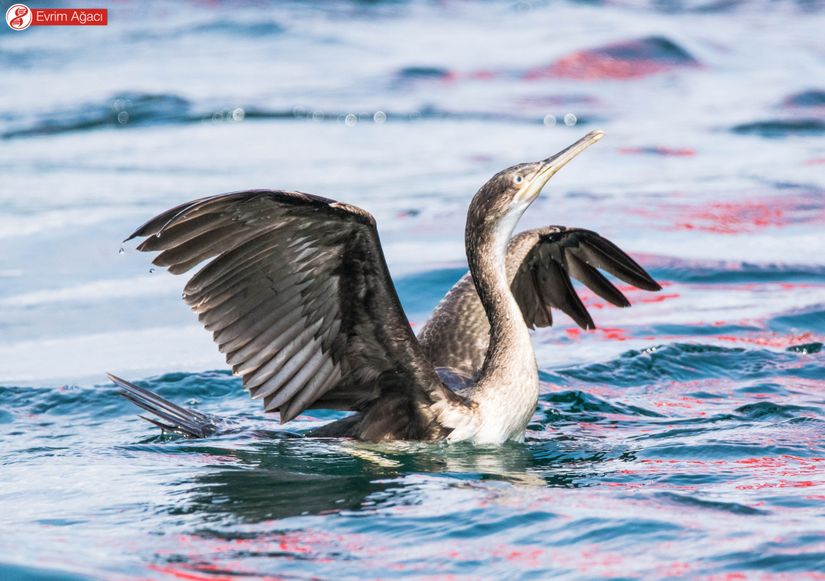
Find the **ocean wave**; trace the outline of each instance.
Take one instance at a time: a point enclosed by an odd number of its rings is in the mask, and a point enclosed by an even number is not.
[[[566,56],[547,66],[532,68],[525,73],[525,79],[556,78],[568,78],[580,80],[600,80],[605,79],[622,80],[639,78],[684,68],[698,67],[700,63],[686,50],[674,41],[664,36],[651,36],[614,43],[596,48],[584,50]]]
[[[799,355],[792,352],[778,352],[759,349],[747,349],[740,347],[726,347],[696,343],[672,343],[639,350],[626,351],[618,358],[605,362],[588,364],[572,368],[555,370],[553,373],[569,380],[618,386],[634,386],[676,381],[685,382],[711,378],[736,378],[744,381],[770,376],[775,373],[783,375],[806,375],[805,366],[797,367]]]
[[[791,119],[775,119],[741,123],[731,128],[732,132],[744,135],[754,135],[769,138],[780,138],[792,136],[815,136],[825,133],[825,121],[817,118],[804,118],[802,119],[795,118]]]
[[[510,124],[545,125],[547,116],[506,111],[454,110],[433,106],[425,106],[409,110],[333,110],[326,108],[312,108],[300,105],[281,109],[252,104],[216,108],[206,103],[196,103],[175,94],[152,94],[124,92],[99,102],[92,102],[50,111],[30,112],[22,116],[9,113],[0,125],[0,139],[8,139],[43,136],[103,129],[123,130],[158,125],[183,125],[197,123],[228,123],[261,120],[296,120],[337,123],[352,126],[361,123],[456,121],[467,121]],[[576,117],[575,125],[586,125],[595,121],[597,117],[582,115]],[[559,111],[559,119],[565,115]]]
[[[650,269],[656,278],[689,283],[706,284],[739,284],[756,283],[763,284],[776,282],[793,283],[815,282],[820,283],[825,282],[825,266],[798,264],[779,264],[731,261],[690,260],[660,257],[652,257]]]

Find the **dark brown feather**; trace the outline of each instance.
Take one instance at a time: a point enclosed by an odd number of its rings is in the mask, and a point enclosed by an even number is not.
[[[549,261],[537,269],[538,273],[537,280],[541,294],[545,301],[545,304],[559,309],[569,316],[581,327],[585,329],[594,329],[595,325],[572,285],[570,278],[557,261]]]
[[[598,295],[616,306],[625,307],[631,305],[626,297],[596,269],[600,268],[622,280],[641,289],[654,291],[662,289],[640,265],[614,244],[591,230],[554,226],[525,232],[513,238],[511,246],[528,247],[521,264],[516,271],[513,281],[514,289],[524,284],[519,279],[531,280],[534,285],[546,285],[549,289],[542,293],[521,293],[516,295],[528,325],[539,327],[547,326],[543,317],[536,317],[537,309],[525,301],[542,295],[546,300],[545,304],[559,309],[567,314],[583,329],[595,328],[593,321],[576,293],[571,281],[571,277],[579,281]],[[527,273],[532,269],[542,274]]]
[[[428,409],[439,400],[461,401],[441,381],[421,350],[405,316],[388,272],[373,218],[363,210],[306,193],[256,190],[209,197],[178,206],[146,222],[130,238],[148,236],[138,249],[162,251],[153,262],[178,274],[211,259],[186,285],[184,297],[207,329],[254,397],[262,397],[267,410],[278,409],[286,422],[308,408],[332,404],[339,409],[351,409],[374,415],[367,439],[379,439],[380,431],[393,428],[392,416],[404,412],[410,421],[395,428],[410,432],[433,424]],[[370,407],[380,398],[382,412]],[[384,412],[388,420],[377,421]]]
[[[606,278],[597,270],[578,258],[576,255],[571,252],[565,254],[564,259],[565,268],[572,277],[580,281],[598,295],[614,305],[620,307],[629,307],[631,302]]]

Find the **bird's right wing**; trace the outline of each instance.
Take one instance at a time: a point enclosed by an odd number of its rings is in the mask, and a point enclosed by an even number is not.
[[[551,326],[553,322],[552,308],[566,313],[583,329],[595,329],[593,321],[572,284],[572,279],[578,280],[598,295],[614,305],[622,307],[630,306],[629,300],[598,270],[603,270],[621,280],[643,290],[657,291],[662,288],[643,268],[612,242],[589,230],[559,226],[549,226],[523,232],[512,238],[508,246],[507,269],[512,291],[520,307],[526,324],[531,328]],[[451,368],[465,374],[474,374],[482,365],[489,341],[489,323],[478,297],[471,275],[467,273],[460,279],[439,304],[418,336],[426,354],[436,367]]]
[[[318,407],[364,411],[379,398],[396,403],[384,409],[385,423],[409,426],[410,431],[433,420],[438,404],[461,405],[460,398],[444,386],[423,353],[403,311],[387,268],[373,217],[361,209],[309,194],[268,190],[255,190],[212,196],[175,207],[144,224],[130,238],[145,237],[138,250],[160,252],[152,262],[177,275],[209,260],[185,286],[184,299],[194,310],[254,399],[262,399],[266,411],[279,410],[282,422],[290,420],[307,408]],[[380,439],[380,434],[361,434],[365,439]]]

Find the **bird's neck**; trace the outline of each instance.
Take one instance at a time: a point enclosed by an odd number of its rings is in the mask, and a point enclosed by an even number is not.
[[[515,215],[486,228],[467,228],[466,239],[469,266],[482,304],[486,312],[490,325],[490,340],[488,350],[472,396],[481,408],[488,408],[490,418],[502,424],[494,428],[507,432],[505,439],[511,439],[520,437],[535,408],[538,392],[538,372],[530,335],[519,306],[511,291],[506,269],[506,252],[508,242],[519,215]]]

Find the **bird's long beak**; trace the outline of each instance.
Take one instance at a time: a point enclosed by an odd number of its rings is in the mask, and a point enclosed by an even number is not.
[[[565,149],[546,159],[535,163],[537,167],[535,175],[530,179],[528,184],[523,189],[519,196],[523,200],[527,200],[531,201],[537,197],[550,178],[575,157],[588,147],[601,139],[604,135],[603,131],[597,130],[589,133]]]

